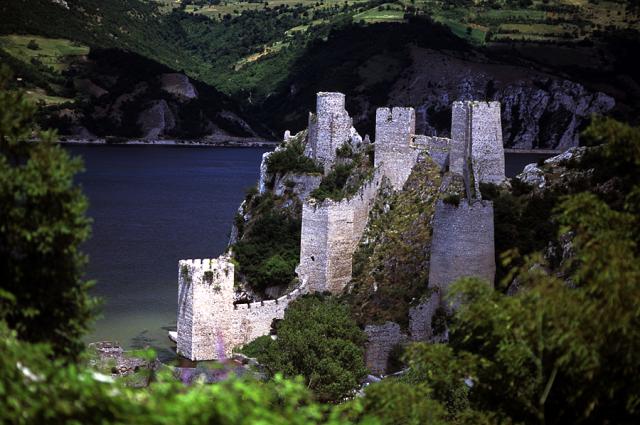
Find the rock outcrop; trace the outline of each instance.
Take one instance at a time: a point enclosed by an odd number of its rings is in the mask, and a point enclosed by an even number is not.
[[[412,64],[395,83],[389,95],[389,101],[393,104],[408,104],[416,109],[416,132],[432,135],[448,136],[449,109],[451,101],[460,100],[485,99],[499,101],[502,106],[502,127],[505,147],[521,149],[546,148],[551,149],[565,149],[578,145],[578,134],[592,114],[602,114],[612,109],[615,104],[614,98],[599,92],[590,92],[581,84],[536,71],[516,66],[491,63],[482,57],[464,59],[433,50],[415,47],[411,51]]]
[[[70,65],[69,78],[77,95],[84,100],[81,107],[69,106],[74,109],[73,119],[68,113],[65,117],[53,110],[46,125],[56,127],[62,135],[70,135],[80,139],[88,133],[100,138],[141,139],[153,140],[166,139],[215,140],[223,142],[244,138],[257,140],[269,138],[269,132],[249,116],[245,116],[238,106],[224,94],[183,74],[174,72],[166,66],[132,53],[113,49],[93,49],[88,57]]]
[[[141,112],[138,119],[138,124],[142,133],[142,138],[150,140],[157,140],[160,136],[168,133],[175,128],[175,118],[166,101],[163,99],[158,101],[152,101],[149,107]]]
[[[182,101],[186,101],[197,98],[198,94],[196,89],[186,75],[178,73],[166,73],[159,76],[161,90],[171,94]]]
[[[504,146],[519,149],[565,149],[577,145],[580,131],[591,115],[605,113],[615,106],[613,98],[603,93],[589,91],[580,84],[521,67],[491,63],[484,58],[464,59],[433,50],[414,47],[411,52],[412,64],[395,83],[389,96],[391,104],[407,104],[416,108],[416,128],[418,132],[430,135],[448,135],[447,112],[452,100],[488,99],[501,102],[502,108]]]

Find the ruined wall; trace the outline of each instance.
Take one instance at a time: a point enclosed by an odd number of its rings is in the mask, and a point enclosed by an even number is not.
[[[413,108],[394,107],[393,109],[385,108],[378,108],[376,114],[375,147],[375,164],[376,168],[380,167],[385,175],[389,178],[393,188],[397,190],[401,190],[409,175],[417,159],[419,151],[411,146],[412,141],[415,131],[415,112]]]
[[[440,293],[434,290],[429,296],[429,298],[415,307],[410,308],[409,313],[409,328],[410,336],[412,341],[429,341],[433,338],[432,324],[432,320],[435,313],[440,304]]]
[[[452,141],[448,138],[419,135],[414,135],[412,142],[412,146],[417,149],[427,152],[432,159],[439,165],[442,170],[446,170],[449,165],[449,157],[450,145]]]
[[[505,164],[500,112],[500,102],[471,102],[472,106],[472,123],[471,128],[472,132],[471,155],[473,163],[473,169],[477,174],[477,182],[500,184],[506,179],[505,174]]]
[[[376,117],[375,170],[372,180],[363,185],[355,196],[340,201],[305,199],[320,182],[321,176],[283,176],[276,182],[275,191],[298,190],[303,202],[300,264],[296,270],[301,280],[300,286],[291,293],[278,299],[248,304],[234,305],[233,265],[227,257],[210,260],[181,260],[179,270],[178,353],[193,360],[219,359],[230,355],[233,349],[269,332],[274,319],[283,318],[288,303],[304,292],[329,291],[338,295],[352,278],[352,257],[367,224],[369,215],[383,178],[387,177],[396,191],[402,189],[420,153],[425,151],[445,170],[463,175],[470,195],[469,181],[473,180],[477,186],[480,181],[498,183],[504,180],[504,154],[501,140],[499,103],[455,102],[452,111],[452,139],[415,135],[415,111],[411,108],[379,108]],[[470,198],[456,207],[439,201],[434,213],[429,278],[429,287],[438,289],[428,300],[410,310],[410,336],[412,340],[433,340],[431,325],[434,312],[440,304],[440,297],[452,282],[463,276],[478,276],[493,283],[495,272],[493,207],[491,203],[474,200]],[[308,138],[305,155],[324,163],[325,173],[335,160],[335,150],[350,138],[356,138],[344,105],[344,95],[337,93],[318,93],[317,115],[310,114]],[[368,326],[367,363],[374,373],[383,373],[386,368],[388,356],[393,346],[408,339],[394,322],[379,326]],[[260,192],[266,191],[266,153],[262,158]],[[287,188],[284,182],[289,179],[296,183],[293,188]]]
[[[303,202],[310,196],[311,192],[319,187],[322,179],[321,175],[287,173],[277,178],[274,184],[274,194],[277,196],[283,196],[286,191],[288,191],[299,198]]]
[[[449,169],[451,172],[463,175],[466,164],[467,166],[470,153],[469,149],[470,141],[470,111],[468,105],[469,102],[454,102],[452,107],[451,137],[452,141],[450,147]]]
[[[330,199],[319,202],[312,199],[304,203],[302,217],[301,244],[300,265],[296,269],[301,281],[307,285],[309,291],[329,291],[336,294],[341,293],[345,286],[351,278],[352,272],[352,256],[363,233],[368,220],[368,216],[373,204],[383,176],[381,170],[377,169],[371,181],[367,182],[353,197],[336,202]]]
[[[192,360],[203,360],[222,359],[231,355],[233,349],[247,343],[260,336],[269,334],[273,319],[283,319],[285,309],[291,301],[298,297],[304,289],[299,288],[278,299],[237,305],[233,305],[234,289],[234,267],[229,258],[224,256],[215,259],[180,260],[179,265],[179,290],[177,328],[177,354]]]
[[[471,161],[477,178],[475,181],[479,183],[492,183],[499,184],[505,180],[505,168],[499,102],[463,101],[465,102],[454,102],[452,106],[452,126],[451,130],[452,138],[450,162],[450,171],[464,175],[470,170],[464,168]]]
[[[406,342],[407,338],[401,331],[400,327],[397,323],[391,322],[387,322],[382,325],[367,325],[364,331],[368,338],[365,350],[365,364],[372,374],[379,375],[386,373],[388,365],[389,356],[394,347],[399,344]]]
[[[429,281],[429,286],[440,288],[444,294],[450,284],[459,278],[467,276],[476,276],[486,280],[493,285],[495,276],[495,260],[493,206],[490,201],[476,201],[469,204],[466,200],[462,200],[458,207],[439,201],[436,207],[433,222],[433,233],[431,249]]]
[[[335,92],[319,92],[317,95],[316,114],[309,114],[308,131],[308,141],[305,151],[305,155],[323,164],[325,171],[325,175],[329,171],[335,160],[336,156],[336,149],[351,138],[352,120],[345,108],[345,98],[344,94]]]

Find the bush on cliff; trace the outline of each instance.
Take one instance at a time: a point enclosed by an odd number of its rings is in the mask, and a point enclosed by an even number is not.
[[[233,249],[234,255],[239,265],[238,271],[255,290],[263,290],[269,286],[278,285],[287,285],[295,278],[295,268],[299,261],[299,248],[301,228],[301,218],[293,217],[283,211],[270,211],[259,216],[245,231],[242,239],[235,244]]]
[[[273,340],[268,337],[260,338],[243,348],[244,352],[256,357],[267,369],[271,375],[282,373],[287,377],[303,375],[308,386],[321,401],[337,401],[351,394],[367,373],[364,363],[363,350],[365,335],[350,316],[348,309],[334,298],[317,294],[302,297],[291,304],[286,311],[284,318],[277,326],[277,339]]]
[[[339,201],[345,198],[355,195],[362,185],[373,177],[373,162],[367,152],[352,154],[347,163],[336,163],[327,175],[323,177],[319,187],[312,192],[310,195],[320,201],[327,199],[331,199],[335,201]],[[346,144],[342,146],[350,146]]]
[[[323,169],[316,164],[312,159],[304,155],[304,146],[301,140],[297,139],[293,139],[288,141],[284,149],[273,152],[267,159],[266,163],[268,173],[272,175],[279,173],[284,174],[289,172],[294,173],[322,173]]]

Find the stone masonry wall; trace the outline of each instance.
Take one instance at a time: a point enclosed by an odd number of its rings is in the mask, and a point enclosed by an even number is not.
[[[177,322],[177,354],[193,360],[209,360],[229,357],[234,349],[260,336],[269,334],[273,319],[283,319],[285,310],[289,303],[300,295],[304,288],[298,288],[286,295],[275,300],[270,300],[248,304],[233,305],[234,287],[234,267],[229,258],[223,256],[216,259],[180,260],[179,265],[179,302]]]
[[[345,98],[344,94],[335,92],[318,92],[317,97],[316,114],[310,114],[309,119],[309,125],[308,142],[305,151],[305,155],[323,164],[326,175],[335,161],[336,155],[336,149],[351,138],[352,120],[345,108]]]
[[[468,102],[454,102],[452,106],[451,138],[452,140],[450,148],[449,169],[451,172],[463,175],[470,155],[469,147],[470,143],[470,111],[468,106]]]
[[[471,127],[472,134],[471,153],[473,169],[477,174],[476,182],[499,184],[506,180],[505,173],[505,163],[501,124],[500,107],[500,102],[470,102],[472,110],[471,117],[472,122]]]
[[[487,280],[492,286],[495,278],[495,261],[493,205],[488,201],[476,201],[470,204],[466,200],[462,200],[458,206],[447,204],[440,200],[437,204],[433,221],[433,231],[430,262],[429,284],[430,288],[439,288],[443,295],[450,284],[461,277],[474,276]]]
[[[367,325],[364,331],[368,338],[365,351],[365,362],[372,374],[379,375],[386,373],[388,365],[389,356],[394,347],[399,344],[406,342],[407,338],[401,331],[399,324],[392,322],[387,322],[382,325]]]
[[[414,135],[412,145],[415,149],[420,149],[427,152],[432,159],[439,165],[442,170],[447,170],[449,163],[449,156],[450,146],[452,141],[448,138],[418,135]]]
[[[477,176],[476,183],[492,183],[499,184],[505,180],[505,168],[500,115],[500,102],[463,101],[465,102],[454,102],[452,106],[452,126],[451,130],[452,138],[450,161],[450,171],[467,176],[469,161],[473,161],[473,169]]]
[[[378,108],[376,114],[375,151],[375,164],[376,168],[380,167],[385,175],[390,179],[392,186],[395,190],[401,190],[416,162],[419,151],[411,146],[415,131],[415,112],[413,108],[394,107],[393,109],[385,108]]]
[[[336,294],[341,293],[345,286],[351,278],[352,272],[352,256],[363,233],[368,220],[368,216],[381,183],[383,175],[381,170],[377,169],[374,173],[372,180],[367,183],[352,197],[338,202],[328,199],[319,203],[312,199],[304,203],[302,217],[301,244],[300,264],[297,270],[299,276],[303,284],[307,285],[309,291],[329,291]]]
[[[427,300],[414,307],[410,308],[409,313],[409,329],[412,342],[413,341],[429,341],[433,338],[432,325],[432,320],[435,313],[440,304],[440,295],[437,291],[433,291]]]

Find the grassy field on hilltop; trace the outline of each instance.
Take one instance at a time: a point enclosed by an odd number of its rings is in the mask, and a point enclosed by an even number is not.
[[[0,36],[0,56],[13,70],[19,80],[15,80],[26,89],[25,93],[27,98],[46,105],[54,105],[74,101],[64,87],[64,80],[62,73],[67,70],[70,64],[79,57],[87,55],[90,51],[89,47],[78,42],[57,38],[49,38],[32,35],[19,35]]]
[[[37,62],[50,67],[59,72],[67,68],[69,58],[75,56],[81,56],[89,53],[89,48],[77,42],[64,39],[54,39],[30,35],[9,35],[7,36],[0,36],[0,47],[13,56],[21,59],[26,62]]]
[[[25,2],[18,0],[0,6],[0,51],[3,61],[8,60],[38,88],[42,100],[54,101],[46,96],[63,97],[54,87],[55,73],[64,70],[66,58],[86,54],[87,47],[116,47],[132,51],[213,86],[250,109],[262,108],[270,97],[278,95],[299,70],[315,47],[343,28],[355,25],[352,30],[377,25],[405,25],[415,16],[431,19],[446,26],[457,37],[478,46],[515,42],[569,43],[591,39],[594,35],[639,27],[638,9],[628,1],[546,0],[499,0],[474,2],[467,0],[448,2],[432,0],[269,0],[258,2],[231,0],[189,0],[123,0],[108,2],[97,0],[75,0],[68,10],[48,0],[29,0],[29,8]],[[363,80],[375,83],[388,78],[384,75],[396,73],[395,64],[387,65],[383,56],[378,58],[386,69],[362,69]],[[35,39],[41,50],[28,49],[27,45],[33,37],[32,33],[45,38]]]

